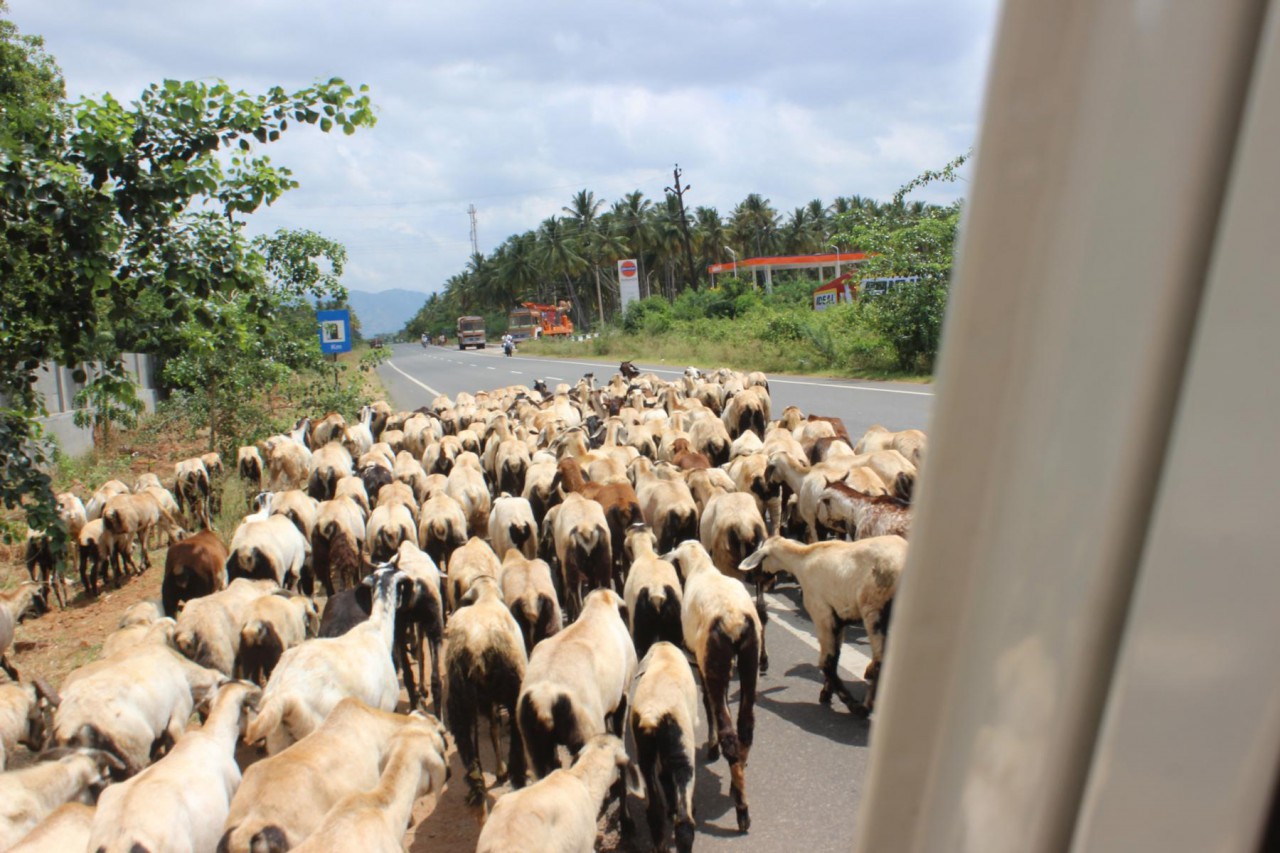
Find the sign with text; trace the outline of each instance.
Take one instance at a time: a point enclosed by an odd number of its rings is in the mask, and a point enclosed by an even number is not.
[[[621,299],[621,307],[624,312],[631,302],[639,300],[639,289],[638,266],[635,259],[626,259],[618,261],[618,275]]]
[[[349,352],[352,348],[350,328],[350,312],[346,309],[339,310],[325,310],[317,311],[321,349],[324,354],[331,354]]]

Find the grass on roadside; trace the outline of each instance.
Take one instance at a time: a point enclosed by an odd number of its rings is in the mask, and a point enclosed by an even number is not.
[[[581,342],[558,338],[521,343],[521,350],[527,354],[555,358],[603,357],[613,359],[682,366],[690,365],[702,368],[728,367],[744,371],[898,381],[928,383],[933,376],[906,373],[897,368],[889,358],[875,358],[873,345],[869,347],[873,356],[855,364],[832,357],[806,342],[796,340],[781,344],[749,339],[723,340],[686,334],[676,330],[658,335],[632,334],[611,329],[597,338]]]

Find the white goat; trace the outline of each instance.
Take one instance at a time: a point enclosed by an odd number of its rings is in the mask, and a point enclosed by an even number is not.
[[[258,687],[242,682],[231,682],[219,689],[203,727],[185,733],[167,755],[141,773],[120,784],[109,786],[100,796],[88,847],[98,853],[134,853],[139,850],[158,851],[201,851],[215,848],[233,795],[242,777],[234,756],[244,707],[258,697]]]
[[[372,575],[374,590],[371,613],[368,619],[339,637],[312,639],[284,653],[267,683],[258,714],[247,728],[246,741],[252,743],[266,740],[268,754],[274,754],[314,730],[343,697],[353,696],[375,707],[390,711],[395,707],[399,693],[399,684],[392,661],[394,646],[394,622],[398,585],[406,576],[391,566],[381,566]]]
[[[829,702],[834,692],[853,712],[869,713],[873,707],[892,601],[906,560],[907,540],[891,534],[853,542],[831,541],[806,545],[774,536],[741,564],[742,570],[772,574],[782,571],[794,574],[802,588],[805,608],[812,619],[819,638],[819,665],[825,679],[819,702]],[[845,624],[858,620],[863,622],[872,650],[872,659],[863,675],[868,685],[866,698],[861,706],[856,706],[853,697],[838,675],[838,665]]]
[[[592,737],[584,744],[570,768],[557,770],[529,787],[506,794],[497,801],[481,832],[476,853],[507,853],[514,850],[555,851],[559,853],[588,853],[594,849],[597,835],[597,818],[612,790],[616,793],[620,782],[636,791],[640,784],[622,741],[613,735],[601,734]],[[624,839],[631,834],[631,823],[623,802],[622,821]],[[626,773],[627,783],[619,777]]]

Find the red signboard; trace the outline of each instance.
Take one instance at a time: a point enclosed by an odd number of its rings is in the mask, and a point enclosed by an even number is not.
[[[635,277],[637,270],[637,266],[635,262],[630,260],[620,262],[619,267],[621,274],[624,278],[630,278]]]

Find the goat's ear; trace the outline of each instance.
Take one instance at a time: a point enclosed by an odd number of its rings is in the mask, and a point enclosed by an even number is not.
[[[647,798],[647,792],[643,778],[640,773],[635,762],[628,760],[621,772],[624,774],[626,785],[626,790],[629,795],[642,800]]]
[[[740,571],[751,571],[760,568],[766,556],[766,546],[763,546],[741,561],[738,567]]]

